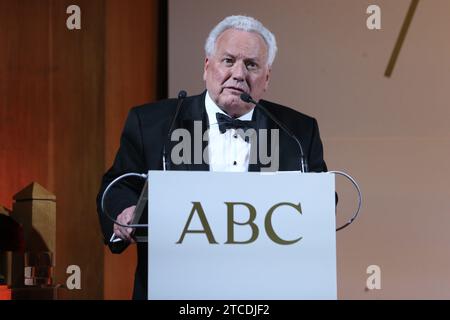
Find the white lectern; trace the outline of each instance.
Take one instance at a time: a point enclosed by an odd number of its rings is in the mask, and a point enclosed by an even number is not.
[[[182,171],[149,171],[148,180],[149,235],[148,240],[148,295],[149,299],[200,299],[204,300],[219,299],[337,299],[336,268],[335,180],[334,174],[289,172],[269,173],[225,173]]]

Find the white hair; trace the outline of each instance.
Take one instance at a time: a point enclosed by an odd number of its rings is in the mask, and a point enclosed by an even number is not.
[[[276,55],[277,51],[277,46],[275,37],[262,23],[255,19],[247,16],[234,15],[227,17],[215,26],[210,33],[206,41],[205,46],[205,53],[207,57],[213,55],[215,51],[215,45],[218,37],[225,31],[229,29],[235,29],[250,32],[254,32],[259,34],[263,38],[265,42],[268,47],[268,58],[267,63],[270,67],[272,65]]]

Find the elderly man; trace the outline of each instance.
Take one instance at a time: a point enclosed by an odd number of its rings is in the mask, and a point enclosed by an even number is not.
[[[327,170],[323,157],[323,151],[316,120],[291,109],[261,99],[268,88],[272,66],[277,50],[275,36],[258,21],[250,17],[240,16],[230,16],[221,21],[209,34],[205,46],[204,80],[207,88],[202,94],[185,98],[165,100],[131,109],[122,134],[121,143],[113,165],[104,176],[98,198],[98,203],[107,185],[114,179],[123,174],[131,172],[145,173],[149,170],[160,170],[164,168],[172,170],[237,171],[259,171],[267,167],[268,163],[263,161],[258,157],[252,162],[251,149],[262,147],[254,145],[254,140],[245,139],[238,131],[250,127],[255,130],[257,138],[261,129],[276,130],[280,129],[276,123],[252,103],[243,101],[241,97],[243,93],[247,94],[271,113],[292,132],[303,144],[303,152],[309,164],[310,171],[320,172]],[[127,180],[112,187],[105,205],[109,213],[117,217],[118,223],[129,224],[133,219],[134,211],[142,186],[142,181]],[[194,127],[200,123],[203,132],[209,138],[201,141],[202,146],[209,149],[207,159],[202,158],[200,162],[194,160],[195,152],[190,153],[193,158],[183,162],[173,158],[174,141],[167,138],[167,134],[177,129],[185,129],[194,136]],[[300,150],[295,140],[284,131],[280,131],[268,144],[266,151],[276,155],[276,166],[270,169],[283,171],[300,170]],[[125,228],[111,222],[102,215],[100,205],[98,205],[101,224],[105,239],[113,252],[119,252],[128,244],[134,242],[132,228]],[[138,243],[138,261],[133,298],[142,299],[147,297],[147,243]],[[109,241],[112,233],[123,241],[121,247],[117,248]],[[143,215],[140,223],[146,223],[147,216]]]

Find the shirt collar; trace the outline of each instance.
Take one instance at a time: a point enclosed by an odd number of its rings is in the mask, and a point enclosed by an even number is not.
[[[205,97],[205,105],[208,116],[209,125],[216,125],[217,123],[216,113],[221,113],[227,115],[224,111],[217,106],[217,105],[211,98],[208,91],[207,90]],[[252,118],[254,109],[253,107],[249,112],[245,114],[238,118],[237,119],[245,121],[249,121],[253,119]]]

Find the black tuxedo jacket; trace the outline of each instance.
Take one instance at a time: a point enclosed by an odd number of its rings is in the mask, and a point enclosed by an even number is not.
[[[177,142],[169,142],[167,136],[170,124],[174,115],[178,100],[170,99],[133,108],[129,112],[121,138],[120,146],[113,164],[103,177],[99,193],[97,197],[97,206],[105,242],[114,253],[119,253],[126,248],[123,244],[114,244],[108,243],[113,231],[113,223],[102,214],[100,204],[101,197],[108,184],[120,175],[131,172],[138,173],[145,173],[149,170],[163,170],[162,159],[164,145],[169,159],[171,150]],[[309,165],[309,170],[315,172],[328,171],[323,158],[323,149],[316,120],[289,108],[263,100],[259,102],[264,106],[294,133],[301,142]],[[138,178],[130,178],[114,185],[110,190],[105,201],[105,207],[110,215],[115,217],[126,208],[136,204],[143,185],[144,181]],[[194,121],[201,121],[203,133],[208,127],[208,119],[205,107],[205,92],[199,95],[185,98],[175,124],[175,128],[185,128],[194,136]],[[279,171],[291,171],[300,170],[300,151],[295,141],[286,134],[279,130]],[[147,299],[147,243],[138,243],[138,263],[136,271],[133,298],[138,299]],[[255,108],[252,119],[256,122],[257,129],[280,129],[259,108]],[[208,171],[210,166],[206,163],[196,164],[192,160],[190,164],[179,164],[169,163],[168,170],[189,170]],[[264,167],[259,160],[256,164],[249,164],[249,171],[259,171]],[[139,223],[146,223],[147,219],[145,213]],[[202,142],[203,148],[207,146],[207,142]],[[191,156],[195,155],[192,149]]]

